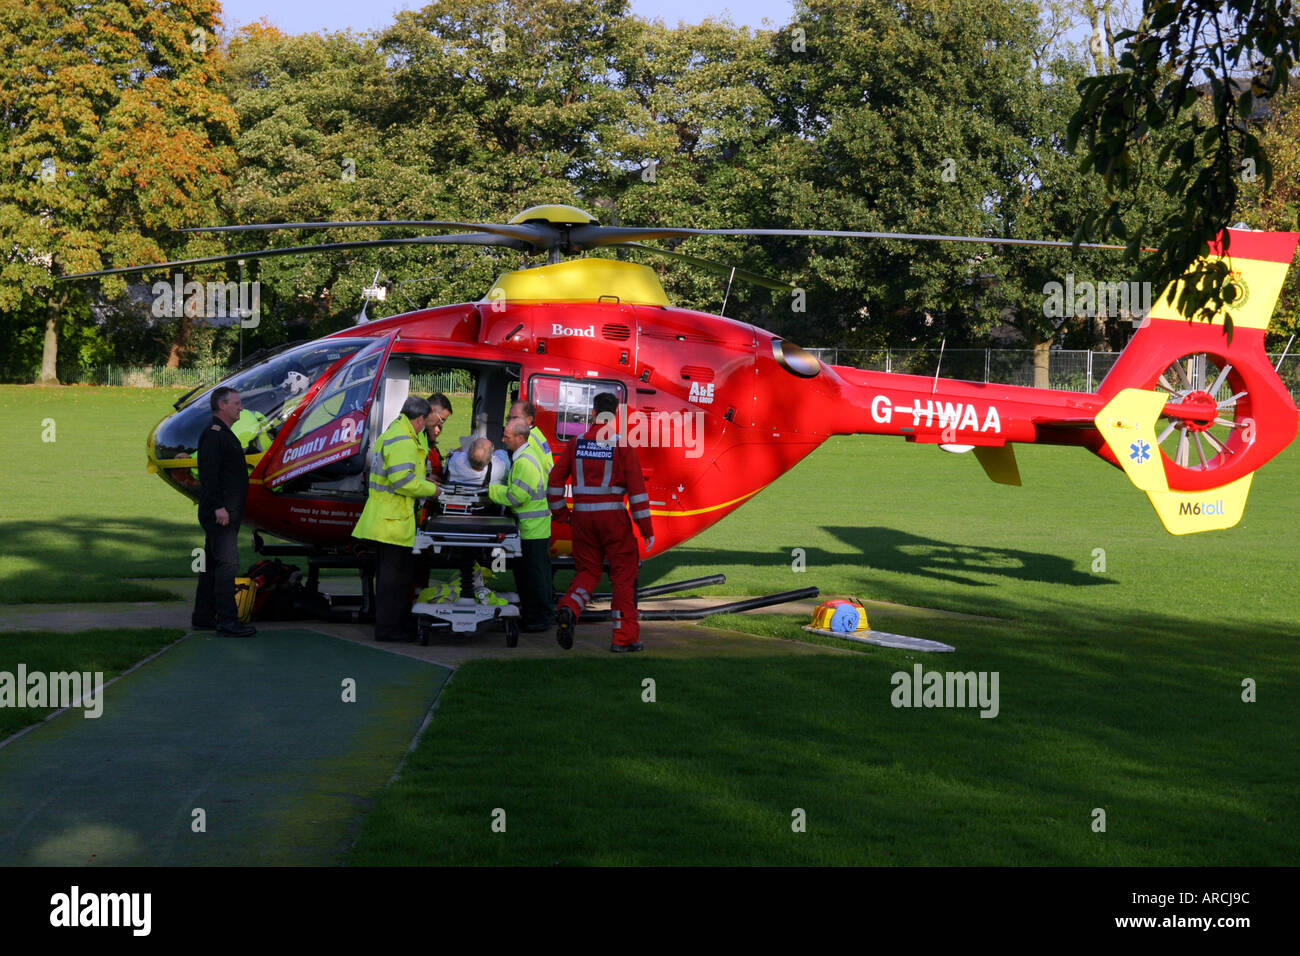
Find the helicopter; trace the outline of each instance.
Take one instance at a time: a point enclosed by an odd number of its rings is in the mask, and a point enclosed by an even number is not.
[[[593,396],[610,391],[621,403],[618,433],[638,447],[656,530],[648,557],[677,547],[739,508],[834,435],[886,435],[960,454],[971,452],[993,482],[1020,485],[1016,443],[1078,445],[1125,473],[1149,498],[1166,530],[1177,535],[1230,528],[1241,519],[1254,472],[1289,444],[1297,433],[1297,407],[1264,351],[1265,333],[1300,234],[1225,229],[1206,257],[1227,260],[1238,293],[1230,305],[1235,334],[1225,337],[1223,318],[1192,324],[1174,308],[1173,288],[1158,298],[1096,392],[1087,393],[868,371],[829,364],[783,337],[734,319],[673,306],[651,267],[619,259],[565,256],[612,245],[668,255],[778,289],[790,286],[744,270],[648,246],[642,242],[702,235],[811,236],[1070,246],[1068,242],[825,230],[643,228],[605,225],[574,206],[546,205],[529,208],[503,224],[408,220],[294,223],[201,227],[190,231],[229,233],[352,227],[420,228],[448,234],[299,246],[101,270],[63,278],[74,279],[272,256],[406,244],[468,244],[547,253],[546,263],[503,273],[480,301],[421,309],[380,319],[256,358],[223,381],[258,418],[245,450],[251,477],[244,520],[256,530],[321,550],[346,549],[366,498],[368,445],[395,417],[416,383],[432,373],[454,371],[470,383],[473,434],[500,443],[510,399],[532,402],[537,424],[559,451],[589,428]],[[199,434],[210,421],[208,389],[184,396],[147,439],[148,469],[197,501],[196,452]],[[571,553],[568,525],[553,525],[552,554]]]

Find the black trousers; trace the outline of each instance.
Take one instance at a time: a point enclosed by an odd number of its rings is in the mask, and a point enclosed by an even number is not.
[[[394,640],[404,637],[411,615],[411,588],[415,566],[415,557],[410,546],[401,546],[376,541],[377,550],[375,596],[375,640]]]
[[[521,540],[521,556],[516,560],[514,571],[520,598],[521,627],[539,629],[552,626],[555,622],[555,609],[552,591],[552,571],[549,552],[550,541],[549,536],[545,538]]]
[[[205,554],[204,569],[198,577],[193,614],[194,621],[214,622],[218,625],[232,625],[239,621],[235,596],[235,579],[239,570],[238,540],[240,524],[238,515],[232,515],[232,520],[224,526],[213,523],[205,526]]]

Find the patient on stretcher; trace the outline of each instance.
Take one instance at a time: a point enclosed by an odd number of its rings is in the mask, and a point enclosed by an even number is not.
[[[421,527],[430,530],[445,526],[446,518],[459,523],[477,517],[495,517],[504,515],[503,509],[489,500],[487,492],[489,485],[506,482],[510,465],[506,452],[497,450],[488,438],[479,438],[470,444],[468,450],[458,450],[449,456],[444,467],[444,479],[439,496],[431,500],[427,523],[422,521]],[[480,605],[503,606],[518,600],[517,595],[506,592],[499,594],[485,585],[485,578],[492,575],[483,565],[470,561],[464,566],[471,571],[467,580],[460,569],[430,577],[428,586],[421,589],[416,598],[417,610],[419,605],[455,604],[463,598]],[[465,524],[455,524],[450,531],[468,530]],[[470,593],[461,594],[465,583],[472,589]]]
[[[468,452],[458,450],[449,457],[445,470],[445,481],[459,484],[477,484],[485,488],[490,484],[505,483],[510,467],[509,458],[505,451],[496,449],[488,438],[478,438],[470,447]]]

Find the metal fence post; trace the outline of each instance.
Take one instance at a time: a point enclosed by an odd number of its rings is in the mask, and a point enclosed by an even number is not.
[[[1087,391],[1091,393],[1094,389],[1093,386],[1093,351],[1089,348],[1086,358]]]

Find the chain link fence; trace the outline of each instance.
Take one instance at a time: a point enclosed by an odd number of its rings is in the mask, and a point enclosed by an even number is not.
[[[807,350],[826,363],[872,371],[934,376],[937,367],[941,377],[970,381],[1025,386],[1034,385],[1033,350],[953,348],[944,350],[941,363],[937,350],[905,349],[864,350],[831,348],[811,348]],[[211,387],[229,376],[229,370],[221,368],[187,368],[98,366],[61,378],[63,384],[168,388]],[[1051,389],[1092,392],[1103,382],[1120,353],[1080,350],[1052,350],[1049,354],[1048,385]],[[422,396],[436,392],[465,395],[473,391],[473,377],[466,369],[447,369],[434,372],[414,372],[411,377],[411,392]],[[1294,399],[1300,399],[1300,354],[1288,354],[1278,372]],[[35,377],[35,369],[25,372],[0,371],[0,381],[31,383]],[[1278,353],[1268,356],[1274,365],[1283,357]]]
[[[940,377],[978,382],[1025,386],[1034,386],[1034,350],[957,348],[944,350],[941,361],[938,350],[905,349],[863,350],[832,348],[808,348],[810,352],[826,363],[871,371],[934,376],[937,368]],[[1095,391],[1118,359],[1119,352],[1056,349],[1049,352],[1048,387],[1052,389],[1089,392]],[[1300,397],[1300,354],[1288,354],[1278,373],[1294,399]],[[1275,366],[1283,354],[1277,353],[1268,357]]]

